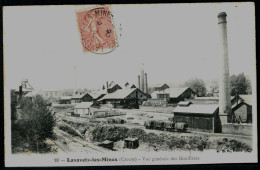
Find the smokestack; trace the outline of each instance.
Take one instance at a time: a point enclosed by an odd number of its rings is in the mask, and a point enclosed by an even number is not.
[[[145,81],[144,79],[145,83],[145,93],[148,93],[148,84],[147,77],[147,73],[145,73]]]
[[[144,64],[142,63],[140,71],[140,88],[141,86],[140,90],[144,92],[144,69],[143,68]]]
[[[140,75],[138,75],[138,88],[141,89],[140,82]]]
[[[24,86],[19,86],[19,99],[23,98],[22,97],[22,87]]]
[[[74,76],[74,94],[76,94],[77,86],[77,66],[75,65],[73,66]]]
[[[222,12],[218,14],[218,23],[220,35],[220,49],[221,53],[220,58],[220,67],[219,86],[219,114],[222,115],[227,115],[227,119],[225,123],[231,123],[232,121],[232,117],[231,102],[230,93],[229,66],[228,51],[227,32],[227,25],[226,18],[227,14],[224,12]]]

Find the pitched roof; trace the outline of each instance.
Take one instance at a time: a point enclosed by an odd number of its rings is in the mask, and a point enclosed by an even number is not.
[[[214,104],[209,104],[205,105],[201,104],[191,104],[188,106],[177,106],[174,110],[173,112],[176,113],[183,113],[200,114],[211,114],[215,113],[218,108],[218,105]]]
[[[169,88],[162,91],[155,91],[152,93],[159,94],[170,94],[170,98],[176,98],[178,97],[188,89],[190,87],[185,87],[187,88]]]
[[[126,88],[136,88],[136,87],[133,83],[132,85],[128,84],[128,85],[124,87]]]
[[[74,98],[78,99],[76,98],[80,99],[86,95],[88,94],[89,95],[92,97],[91,95],[87,93],[82,93],[84,94],[77,94],[72,96],[71,99],[76,99]]]
[[[108,89],[112,89],[113,87],[118,86],[121,88],[121,86],[117,84],[116,84],[113,82],[108,88]]]
[[[90,108],[93,104],[93,102],[82,102],[78,104],[73,108],[76,109],[81,109]]]
[[[245,103],[251,106],[252,106],[252,95],[239,95],[239,96],[243,101]]]
[[[160,88],[164,86],[165,85],[169,87],[170,86],[165,83],[161,84],[157,84],[154,88]]]
[[[94,99],[94,100],[100,97],[101,96],[106,94],[100,93],[92,93],[94,94],[89,94],[93,97],[91,98]]]
[[[133,88],[127,89],[129,88],[125,88],[123,89],[119,89],[116,91],[115,92],[106,94],[104,97],[98,100],[99,101],[106,99],[123,99],[125,98],[137,89],[138,88]]]

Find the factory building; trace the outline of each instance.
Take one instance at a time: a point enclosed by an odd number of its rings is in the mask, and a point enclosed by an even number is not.
[[[166,84],[161,84],[163,85],[159,85],[153,88],[154,91],[162,91],[166,89],[171,88]]]
[[[186,99],[195,98],[197,95],[192,89],[187,87],[188,88],[168,88],[162,91],[155,91],[151,93],[152,100],[153,99],[158,99],[167,100],[169,104],[170,103],[177,103]]]
[[[79,95],[76,91],[76,94],[71,97],[71,103],[76,103],[87,102],[91,102],[92,100],[92,96],[88,93],[79,93]]]
[[[146,94],[142,92],[142,91],[137,88],[123,88],[125,89],[120,89],[112,93],[109,93],[105,95],[105,96],[98,100],[97,101],[102,103],[105,104],[111,104],[119,106],[123,106],[127,107],[128,106],[132,106],[136,105],[137,100],[139,104],[143,101],[147,99]]]
[[[174,110],[174,120],[176,123],[179,122],[184,122],[188,124],[189,130],[194,131],[212,132],[217,133],[221,133],[222,131],[222,127],[220,118],[218,114],[218,105],[216,104],[209,104],[205,105],[201,104],[193,104],[190,102],[180,102],[176,108]]]
[[[188,124],[190,129],[202,131],[217,132],[222,132],[222,130],[228,132],[233,122],[242,123],[252,123],[252,95],[238,95],[234,97],[230,97],[230,88],[229,71],[228,50],[227,41],[226,18],[227,14],[223,12],[218,15],[218,22],[220,34],[221,53],[220,60],[221,66],[220,70],[219,85],[219,97],[204,98],[194,99],[193,101],[205,102],[202,104],[194,104],[190,101],[180,102],[178,106],[174,110],[174,119],[176,122],[180,121]],[[235,131],[235,133],[243,133],[241,132]]]

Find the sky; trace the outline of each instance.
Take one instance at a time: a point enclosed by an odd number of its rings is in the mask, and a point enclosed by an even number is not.
[[[4,63],[5,88],[18,88],[22,78],[28,78],[31,85],[37,90],[74,88],[73,66],[77,65],[77,88],[101,88],[106,81],[114,81],[120,84],[127,82],[137,84],[137,77],[139,73],[141,63],[144,63],[144,68],[148,76],[148,85],[169,82],[176,83],[183,82],[193,77],[209,80],[218,78],[219,68],[219,36],[217,20],[218,13],[227,12],[227,22],[230,75],[243,72],[251,76],[255,75],[255,20],[254,7],[252,3],[209,3],[205,4],[152,4],[112,5],[111,10],[113,17],[115,30],[118,37],[119,46],[113,52],[103,55],[83,52],[76,20],[76,11],[92,7],[87,5],[77,6],[22,6],[4,7],[3,12]]]

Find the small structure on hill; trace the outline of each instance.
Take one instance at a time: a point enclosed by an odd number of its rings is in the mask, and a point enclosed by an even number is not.
[[[124,148],[135,149],[139,147],[139,139],[137,138],[127,138],[125,139],[124,140]]]

